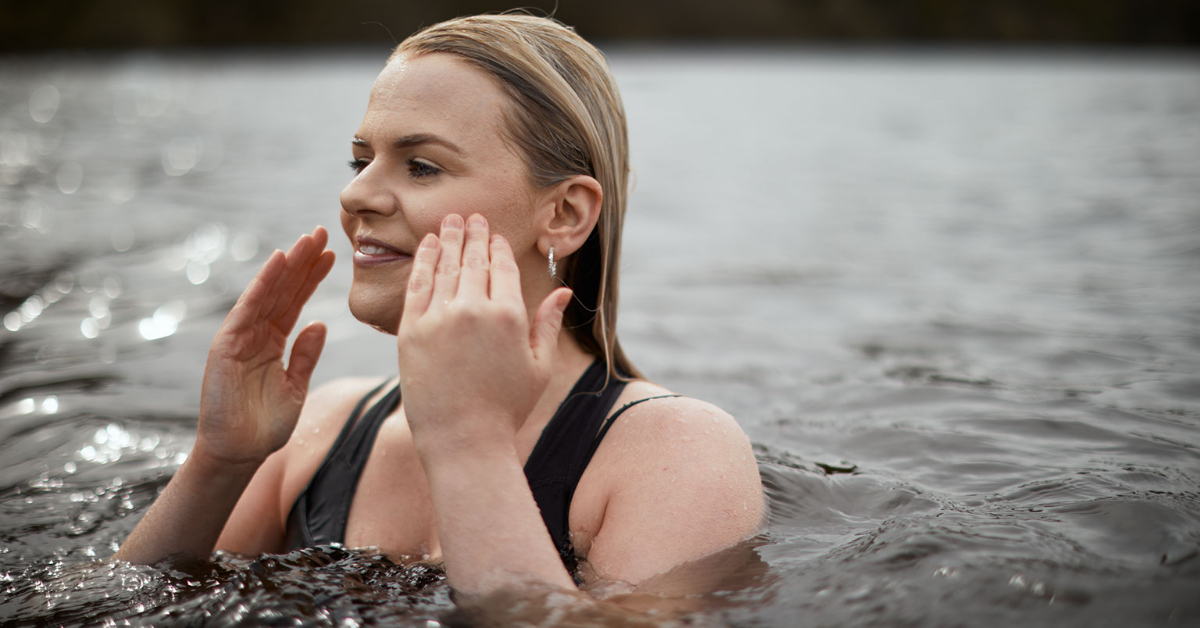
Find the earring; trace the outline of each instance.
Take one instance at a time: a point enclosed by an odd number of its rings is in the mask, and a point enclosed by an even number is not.
[[[556,277],[557,265],[554,259],[554,250],[553,246],[550,246],[548,256],[548,266],[549,274],[552,279]]]

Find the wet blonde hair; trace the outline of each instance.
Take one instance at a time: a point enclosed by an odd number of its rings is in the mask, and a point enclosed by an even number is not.
[[[513,105],[505,112],[507,138],[522,153],[533,185],[544,189],[579,174],[595,177],[604,192],[598,222],[582,247],[562,262],[562,279],[574,290],[575,298],[565,313],[564,323],[584,349],[605,359],[611,374],[639,377],[639,372],[624,354],[616,338],[620,243],[625,211],[630,168],[625,114],[619,92],[603,54],[568,27],[554,19],[522,14],[466,16],[430,26],[405,39],[389,58],[438,52],[458,55],[494,78]]]

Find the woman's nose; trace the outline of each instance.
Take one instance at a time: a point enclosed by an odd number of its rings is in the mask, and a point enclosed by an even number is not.
[[[399,208],[399,203],[398,199],[389,187],[384,182],[374,163],[370,163],[354,177],[340,194],[340,200],[343,211],[351,215],[360,216],[366,213],[373,213],[386,216],[394,214]]]

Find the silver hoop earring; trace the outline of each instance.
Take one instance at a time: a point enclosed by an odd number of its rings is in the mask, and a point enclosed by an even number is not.
[[[549,247],[548,260],[548,266],[549,274],[552,279],[556,277],[557,265],[554,259],[554,246]]]

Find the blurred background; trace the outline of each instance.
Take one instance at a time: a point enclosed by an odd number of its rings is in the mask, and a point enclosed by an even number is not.
[[[713,402],[736,416],[754,444],[772,512],[769,529],[752,543],[757,566],[712,595],[690,600],[701,625],[1200,626],[1200,260],[1200,2],[1193,0],[774,0],[659,2],[562,0],[524,5],[573,25],[607,55],[626,105],[635,178],[622,248],[620,334],[626,351],[644,372],[673,390]],[[104,563],[192,449],[204,355],[224,315],[268,254],[323,223],[339,260],[302,315],[327,322],[331,334],[313,380],[395,373],[395,340],[357,322],[346,308],[350,247],[337,228],[351,138],[362,118],[371,85],[393,45],[418,27],[458,15],[512,8],[496,2],[74,0],[50,2],[1,0],[0,16],[0,625],[97,625],[438,625],[454,607],[438,576],[333,547],[276,557],[222,558],[194,573]]]
[[[542,2],[517,4],[537,14],[553,14],[589,39],[608,40],[668,39],[701,41],[726,40],[905,42],[1036,43],[1190,46],[1200,43],[1200,4],[1192,0],[745,0],[734,2],[712,0],[627,0]],[[253,46],[362,43],[395,41],[418,28],[459,15],[513,9],[514,4],[490,1],[420,2],[412,0],[360,0],[333,3],[323,0],[69,0],[57,2],[25,2],[6,0],[0,4],[0,50],[248,45]]]

